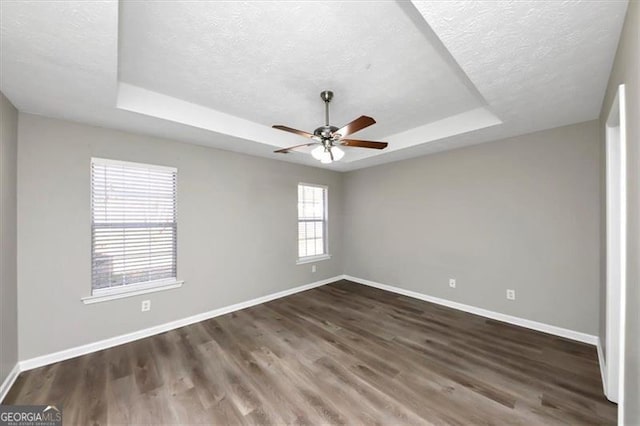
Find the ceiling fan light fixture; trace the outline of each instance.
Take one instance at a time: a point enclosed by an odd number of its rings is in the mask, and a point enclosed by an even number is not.
[[[321,163],[324,164],[329,164],[333,162],[333,160],[331,159],[329,154],[327,152],[327,155],[321,159]]]
[[[325,147],[322,145],[320,145],[312,150],[311,153],[311,154],[314,158],[318,160],[322,160],[323,159],[323,155],[325,151]]]
[[[311,151],[312,156],[316,159],[320,161],[324,164],[328,164],[334,161],[338,161],[342,159],[345,154],[343,150],[336,146],[327,147],[323,146],[318,146]],[[333,154],[333,159],[331,158]]]
[[[343,158],[345,154],[343,150],[336,146],[332,146],[334,147],[331,147],[331,152],[333,153],[334,161],[339,161]]]

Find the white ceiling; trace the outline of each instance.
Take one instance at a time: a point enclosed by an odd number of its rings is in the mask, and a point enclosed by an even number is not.
[[[308,131],[323,124],[323,106],[318,93],[327,88],[335,92],[330,121],[339,127],[360,115],[372,115],[378,123],[353,137],[389,141],[386,151],[349,148],[343,161],[324,167],[344,171],[596,118],[599,113],[627,5],[627,1],[553,1],[431,2],[176,2],[104,1],[29,2],[4,0],[0,5],[1,90],[22,111],[154,135],[277,159],[322,166],[305,153],[273,154],[274,149],[305,142],[302,138],[271,129],[270,124],[282,124]]]

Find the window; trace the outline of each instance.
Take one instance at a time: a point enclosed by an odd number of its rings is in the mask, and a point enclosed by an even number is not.
[[[298,253],[299,263],[327,258],[329,258],[327,247],[327,188],[323,186],[306,184],[298,184]]]
[[[92,296],[133,291],[175,283],[177,274],[177,261],[176,182],[178,172],[174,168],[93,158],[91,164],[92,269]]]

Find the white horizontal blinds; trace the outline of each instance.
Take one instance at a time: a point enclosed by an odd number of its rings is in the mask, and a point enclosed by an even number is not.
[[[326,232],[327,228],[326,207],[326,188],[317,186],[298,184],[298,254],[299,258],[326,254]]]
[[[92,199],[92,289],[99,290],[176,277],[177,224],[176,219],[176,170],[171,168],[98,159],[92,159],[91,183]]]

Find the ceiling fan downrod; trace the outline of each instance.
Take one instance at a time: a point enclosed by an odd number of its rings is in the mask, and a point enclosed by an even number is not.
[[[324,90],[320,95],[325,104],[325,126],[329,127],[329,104],[333,97],[333,92],[328,90]]]

